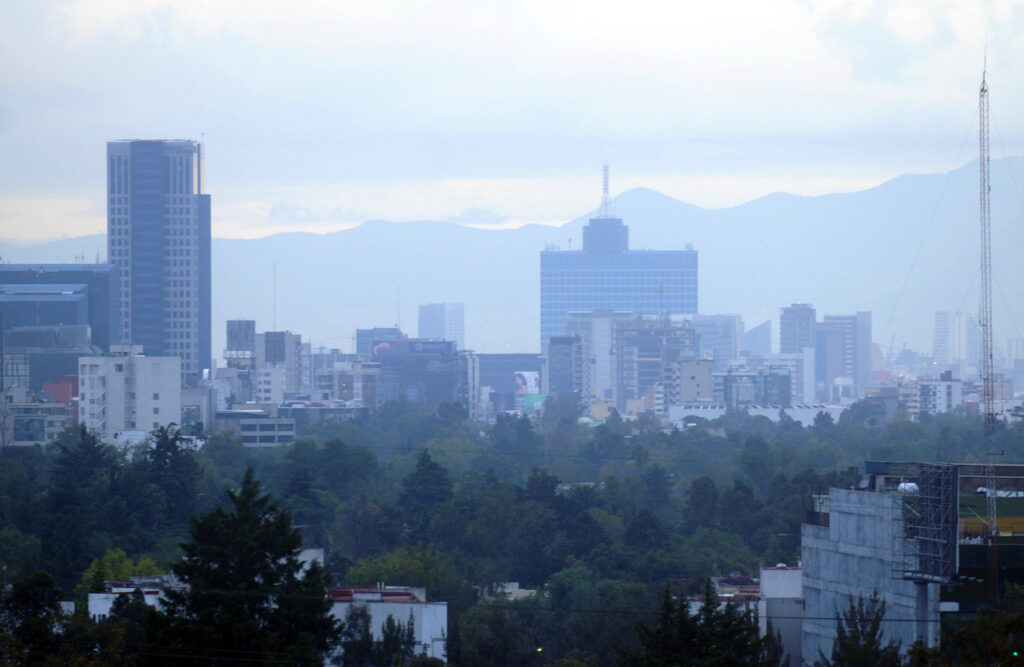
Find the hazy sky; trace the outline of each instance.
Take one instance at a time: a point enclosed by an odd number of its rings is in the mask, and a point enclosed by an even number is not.
[[[975,155],[977,86],[987,45],[995,156],[1024,153],[1024,3],[1007,1],[721,2],[470,1],[318,2],[107,0],[83,1],[7,0],[0,5],[0,237],[22,239],[104,232],[104,142],[120,138],[204,138],[207,156],[207,189],[213,196],[214,236],[260,236],[283,230],[326,231],[372,219],[449,219],[471,224],[559,223],[594,207],[599,194],[599,168],[606,159],[613,167],[613,192],[645,185],[687,202],[714,207],[733,205],[776,190],[805,194],[860,189],[905,172],[943,172]]]

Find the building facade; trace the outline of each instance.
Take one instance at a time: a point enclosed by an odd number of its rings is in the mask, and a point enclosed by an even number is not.
[[[177,357],[142,356],[140,346],[112,346],[111,356],[84,356],[79,359],[79,420],[88,430],[97,432],[106,443],[122,443],[141,438],[154,429],[173,423],[181,423],[181,360]]]
[[[422,339],[443,340],[455,341],[459,349],[465,349],[465,309],[463,303],[433,303],[419,306],[418,319],[418,337]]]
[[[121,321],[118,298],[119,282],[119,268],[111,264],[0,264],[0,284],[6,288],[7,303],[0,306],[0,312],[4,312],[4,327],[88,324],[90,328],[90,343],[105,352],[111,344],[119,343]],[[78,314],[80,300],[84,300],[84,321],[77,321],[82,316]],[[75,322],[67,319],[72,302]],[[7,311],[8,303],[13,307],[12,311]],[[27,302],[33,305],[25,310]]]
[[[108,258],[119,270],[118,304],[121,317],[119,341],[142,347],[147,355],[176,357],[181,360],[182,384],[197,386],[204,370],[211,368],[211,254],[210,195],[204,193],[204,166],[202,145],[194,140],[132,140],[107,143]]]
[[[621,219],[607,215],[593,219],[583,229],[583,250],[561,250],[551,247],[541,252],[541,351],[545,349],[549,338],[565,334],[565,322],[570,312],[600,310],[629,311],[638,315],[687,314],[697,313],[698,303],[698,253],[690,247],[684,250],[630,250],[628,246],[628,228]]]
[[[815,346],[815,335],[816,311],[812,305],[805,303],[795,303],[790,306],[781,308],[780,315],[780,353],[799,353],[805,348]]]

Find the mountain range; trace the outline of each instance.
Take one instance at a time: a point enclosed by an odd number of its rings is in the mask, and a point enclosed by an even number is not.
[[[701,313],[738,313],[750,327],[772,318],[776,345],[779,307],[799,301],[812,303],[821,315],[873,311],[873,338],[886,350],[907,346],[929,353],[935,310],[976,310],[979,269],[978,165],[975,161],[945,174],[903,175],[864,191],[810,197],[775,193],[732,208],[704,209],[642,187],[623,192],[612,200],[613,211],[629,225],[631,248],[674,249],[690,244],[699,252],[699,301]],[[418,304],[453,300],[465,302],[467,346],[481,352],[518,352],[539,350],[539,251],[551,244],[580,248],[582,227],[595,212],[589,212],[560,226],[529,225],[513,229],[482,229],[429,220],[410,222],[368,221],[356,227],[326,234],[284,233],[257,239],[213,239],[213,284],[214,357],[220,357],[226,319],[256,319],[258,330],[288,329],[319,345],[351,349],[354,329],[398,324],[415,336]],[[993,305],[997,344],[1021,335],[1016,322],[1024,323],[1024,282],[1018,253],[1024,246],[1024,200],[1016,184],[1024,185],[1024,157],[1011,157],[992,161]],[[0,258],[12,263],[93,261],[106,256],[105,235],[99,234],[23,246],[0,242]]]

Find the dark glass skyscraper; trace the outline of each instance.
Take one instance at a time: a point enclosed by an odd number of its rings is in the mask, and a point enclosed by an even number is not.
[[[696,250],[628,250],[628,228],[620,218],[603,215],[591,220],[583,231],[583,249],[578,251],[550,249],[541,252],[541,349],[545,351],[550,337],[563,335],[566,318],[569,312],[598,310],[629,311],[636,315],[683,314],[697,313],[698,303],[698,259]]]
[[[120,270],[119,298],[121,317],[120,337],[122,342],[143,346],[144,354],[180,357],[184,384],[197,384],[203,370],[211,367],[211,249],[210,196],[204,193],[204,170],[202,144],[187,140],[132,140],[108,142],[107,146],[108,234],[108,257]]]

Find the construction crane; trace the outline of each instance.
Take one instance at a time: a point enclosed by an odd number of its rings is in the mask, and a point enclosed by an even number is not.
[[[979,316],[982,339],[981,376],[982,384],[981,406],[984,422],[984,443],[986,450],[986,462],[985,469],[988,530],[989,598],[993,607],[998,608],[999,589],[997,493],[993,445],[992,441],[996,423],[994,396],[991,261],[991,245],[989,145],[989,100],[984,69],[979,94],[979,152],[980,176],[981,275]]]

